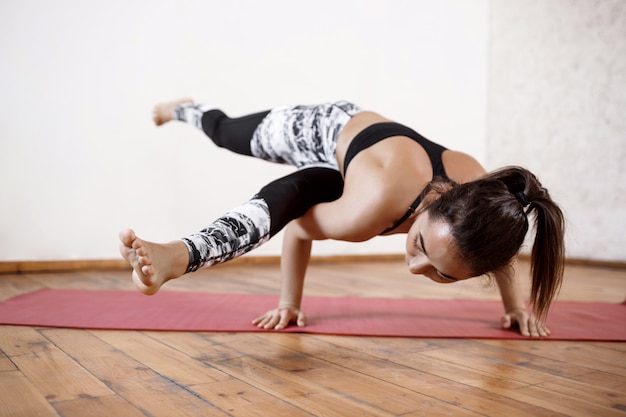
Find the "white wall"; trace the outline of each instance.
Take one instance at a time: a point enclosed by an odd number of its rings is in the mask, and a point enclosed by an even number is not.
[[[311,103],[346,98],[410,125],[429,138],[484,159],[487,47],[487,2],[483,1],[319,0],[315,2],[273,1],[155,1],[5,0],[0,7],[0,260],[118,259],[117,232],[130,225],[148,240],[167,241],[200,229],[229,208],[251,197],[262,185],[291,169],[233,155],[212,145],[188,125],[171,124],[157,130],[151,123],[151,107],[158,101],[187,96],[217,105],[234,116],[283,104]],[[404,242],[400,236],[361,244],[322,242],[314,248],[315,254],[372,253],[402,253]],[[280,237],[254,253],[279,255]]]
[[[487,168],[510,164],[524,165],[534,171],[564,209],[567,219],[566,243],[568,257],[626,262],[626,3],[622,0],[497,0],[490,3],[490,52],[487,137]]]

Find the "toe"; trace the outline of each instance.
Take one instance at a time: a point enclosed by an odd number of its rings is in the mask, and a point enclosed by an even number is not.
[[[133,230],[131,229],[125,229],[121,231],[120,230],[119,237],[120,241],[127,247],[131,248],[133,243],[136,238],[136,236]]]

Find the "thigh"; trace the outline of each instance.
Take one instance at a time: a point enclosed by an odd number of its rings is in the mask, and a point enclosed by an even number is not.
[[[269,113],[255,131],[251,143],[251,151],[254,156],[276,162],[290,164],[300,168],[315,166],[338,169],[335,154],[337,139],[340,132],[353,115],[362,110],[350,102],[340,101],[321,105],[301,106],[285,106],[276,108]]]

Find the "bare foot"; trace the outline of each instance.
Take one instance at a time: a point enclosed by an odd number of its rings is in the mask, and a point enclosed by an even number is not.
[[[180,240],[165,244],[161,244],[145,241],[137,237],[133,230],[127,229],[120,232],[119,237],[121,242],[119,247],[121,255],[129,262],[133,269],[132,278],[135,285],[139,291],[147,295],[155,294],[165,282],[179,277],[185,273],[189,260],[189,256],[186,245]]]
[[[153,110],[153,119],[156,125],[160,126],[172,120],[175,107],[181,104],[186,103],[193,104],[193,100],[188,98],[184,98],[178,100],[160,103],[155,106]]]

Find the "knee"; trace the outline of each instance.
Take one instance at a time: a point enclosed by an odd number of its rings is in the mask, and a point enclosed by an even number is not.
[[[224,119],[228,119],[225,113],[219,110],[215,109],[207,112],[202,115],[202,127],[204,131],[211,139],[216,145],[220,147],[224,147],[224,143],[220,129],[220,126]]]
[[[272,182],[261,189],[257,196],[263,198],[268,206],[272,224],[270,234],[274,235],[290,221],[302,216],[314,205],[335,200],[340,197],[343,191],[343,178],[338,171],[327,168],[310,168],[301,170]]]
[[[340,197],[343,191],[343,179],[338,171],[327,168],[308,168],[274,181],[261,189],[258,195],[266,199],[286,201],[295,206],[301,206],[304,211],[308,210],[311,206],[319,203],[332,201]]]

